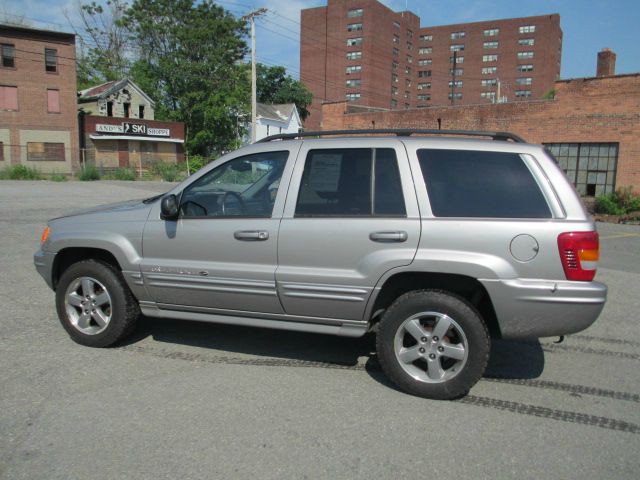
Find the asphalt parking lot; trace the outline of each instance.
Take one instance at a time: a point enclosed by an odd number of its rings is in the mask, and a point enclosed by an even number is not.
[[[601,317],[592,327],[555,345],[553,338],[529,342],[495,342],[487,376],[462,401],[438,402],[408,396],[389,386],[371,353],[372,341],[218,325],[146,319],[133,339],[117,348],[97,350],[73,344],[56,320],[53,294],[33,268],[32,257],[47,219],[81,207],[147,196],[167,190],[167,184],[144,182],[0,182],[0,479],[121,479],[258,478],[264,479],[413,478],[443,474],[448,478],[639,478],[640,459],[640,226],[599,224],[602,261],[596,278],[609,285],[609,300]]]

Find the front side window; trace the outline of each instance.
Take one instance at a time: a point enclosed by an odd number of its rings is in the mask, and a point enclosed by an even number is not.
[[[422,149],[417,152],[433,213],[437,217],[527,218],[551,218],[551,211],[538,185],[520,155],[515,153],[432,149]]]
[[[45,68],[46,72],[54,73],[58,71],[57,56],[57,49],[51,49],[45,48]]]
[[[307,156],[298,196],[295,215],[298,217],[315,216],[405,216],[406,212],[395,151],[391,149],[350,148],[352,149],[325,149],[311,150]]]
[[[180,212],[182,217],[227,217],[238,216],[264,218],[271,216],[280,181],[289,153],[288,151],[276,151],[259,153],[236,158],[214,169],[187,187],[181,196]]]
[[[0,44],[0,51],[2,63],[1,62],[2,67],[15,68],[15,48],[13,44]]]

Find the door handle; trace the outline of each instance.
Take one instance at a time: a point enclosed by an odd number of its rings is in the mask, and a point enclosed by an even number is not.
[[[245,231],[238,231],[234,232],[234,239],[242,241],[264,241],[268,240],[269,236],[269,232],[262,230],[249,230]]]
[[[377,242],[387,243],[396,242],[404,242],[408,239],[408,235],[406,231],[381,231],[379,232],[372,232],[369,236],[370,240]]]

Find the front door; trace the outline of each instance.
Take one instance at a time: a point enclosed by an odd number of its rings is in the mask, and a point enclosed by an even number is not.
[[[327,318],[362,320],[368,300],[375,286],[384,273],[394,268],[411,263],[416,253],[421,228],[416,197],[404,145],[399,141],[368,139],[361,141],[367,148],[354,148],[353,140],[310,140],[303,143],[293,175],[279,234],[278,251],[279,263],[276,275],[280,297],[287,314]]]
[[[283,309],[278,299],[275,282],[278,229],[287,188],[280,188],[281,181],[288,176],[297,152],[275,146],[269,151],[235,157],[210,170],[186,187],[180,196],[180,218],[176,221],[161,220],[157,209],[152,212],[145,228],[143,239],[144,260],[142,266],[144,282],[151,296],[161,307],[176,309],[214,309],[218,311],[236,311],[282,313]]]

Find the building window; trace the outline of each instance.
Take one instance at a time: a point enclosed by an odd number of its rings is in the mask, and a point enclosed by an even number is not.
[[[491,66],[493,67],[483,67],[482,70],[482,74],[495,74],[497,71],[497,67],[495,66]]]
[[[358,38],[353,38],[347,39],[347,46],[358,46],[362,44],[362,37],[356,37]]]
[[[450,35],[450,39],[453,40],[461,39],[465,37],[465,33],[464,31],[460,31],[458,32],[452,32]]]
[[[46,72],[54,73],[58,71],[57,60],[57,49],[51,49],[45,48],[45,68]]]
[[[107,101],[107,116],[109,117],[113,117],[113,102],[109,101],[108,103]]]
[[[498,60],[498,55],[494,54],[492,55],[483,55],[483,62],[494,62]]]
[[[619,143],[552,143],[545,145],[557,160],[559,165],[565,172],[570,181],[575,185],[577,190],[581,195],[596,196],[614,192],[615,188]]]
[[[490,86],[496,86],[497,84],[497,79],[485,79],[481,80],[481,86],[485,87]]]
[[[395,47],[393,49],[393,54],[394,56],[398,56],[399,54],[399,49]]]
[[[411,55],[407,55],[407,60],[406,58],[407,63],[411,64],[412,62],[412,57]]]
[[[362,57],[362,52],[360,51],[355,51],[353,52],[348,52],[346,55],[347,60],[354,60],[361,59]]]
[[[421,59],[418,61],[418,65],[421,66],[427,66],[432,64],[432,59]]]
[[[399,44],[400,40],[400,37],[396,34],[393,35],[393,40],[392,40],[394,44]]]
[[[0,52],[2,59],[2,64],[1,62],[2,67],[15,68],[15,48],[13,44],[0,44]]]
[[[489,36],[489,37],[493,36],[497,36],[499,33],[499,29],[497,28],[493,29],[488,29],[483,31],[484,36]]]
[[[129,118],[130,116],[130,103],[123,103],[124,112],[124,116],[125,118]]]
[[[499,42],[495,41],[491,41],[489,42],[485,42],[483,43],[483,47],[487,49],[494,49],[498,48],[499,44]]]
[[[456,64],[460,64],[464,63],[464,56],[456,56],[455,61],[456,59]],[[452,56],[450,57],[449,58],[449,63],[453,63],[454,59],[454,57]]]
[[[395,21],[393,23],[394,28],[399,29],[401,28],[401,26],[399,22]]]
[[[449,88],[453,87],[454,88],[462,88],[463,86],[463,81],[461,80],[458,80],[454,81],[450,81],[448,82]]]
[[[448,95],[448,99],[451,100],[452,98],[458,100],[463,98],[463,96],[462,92],[457,92],[453,93],[449,93]]]
[[[363,14],[363,9],[361,8],[357,8],[359,9],[354,9],[348,10],[347,15],[348,19],[349,18],[361,17]]]
[[[346,67],[346,74],[349,74],[361,72],[362,68],[360,65],[353,65],[355,66],[350,66]]]
[[[420,35],[420,40],[424,42],[430,42],[433,40],[433,36],[430,34]]]
[[[358,31],[362,31],[362,23],[355,23],[351,24],[348,24],[347,27],[347,31],[350,32]]]
[[[412,51],[413,46],[411,42],[407,42],[407,51]]]
[[[531,85],[532,83],[532,78],[530,77],[521,77],[516,79],[515,84],[517,85]]]
[[[359,100],[361,95],[360,93],[347,93],[345,97],[347,101],[351,102]]]
[[[532,51],[526,51],[524,52],[518,52],[517,54],[517,58],[520,59],[530,59],[534,57],[534,52]]]
[[[145,108],[144,105],[139,105],[138,110],[138,118],[140,119],[144,119],[144,112]]]
[[[65,161],[65,150],[64,143],[38,142],[27,142],[27,161]]]
[[[392,73],[392,80],[394,83],[398,83],[399,79],[398,75],[394,73],[393,75]]]
[[[412,84],[412,81],[409,79],[405,79],[405,86],[406,88],[410,88]]]
[[[398,103],[396,99],[392,99],[391,102],[391,108],[397,108]]]
[[[526,38],[524,39],[519,39],[518,41],[518,45],[525,46],[533,46],[535,43],[535,39],[531,38]]]
[[[418,77],[421,78],[431,77],[432,72],[430,71],[432,70],[420,70],[422,71],[418,71]]]
[[[393,62],[392,63],[392,70],[398,70],[399,67],[399,63],[395,61]]]
[[[535,33],[536,29],[536,26],[534,25],[528,25],[524,26],[520,26],[519,28],[519,32],[520,34],[531,33]]]
[[[15,86],[4,86],[0,85],[0,110],[18,111],[18,88]]]
[[[413,31],[409,30],[407,30],[406,35],[407,33],[407,38],[411,39],[412,37],[413,39]]]
[[[431,83],[429,82],[421,82],[423,83],[418,83],[417,88],[419,90],[431,89]]]
[[[464,49],[464,44],[454,44],[450,45],[450,51],[463,51]]]
[[[405,69],[405,74],[407,75],[411,75],[411,68],[408,66],[406,66]]]
[[[430,101],[431,99],[431,94],[418,94],[417,96],[417,100],[420,101]]]
[[[532,94],[531,90],[518,90],[515,92],[515,96],[518,98],[528,98],[532,96]]]
[[[520,72],[529,72],[533,71],[533,65],[529,64],[525,64],[527,65],[518,65],[517,67],[517,71]]]
[[[47,89],[47,109],[48,113],[60,113],[59,90],[55,89]]]
[[[419,55],[427,55],[432,53],[432,47],[423,47],[418,50]]]
[[[496,92],[481,92],[480,96],[482,97],[480,98],[494,100],[496,96]]]
[[[449,75],[451,75],[460,76],[464,74],[464,69],[460,68],[455,68],[457,69],[450,69],[449,71]]]
[[[396,96],[398,94],[398,90],[397,87],[393,86],[392,85],[391,90],[392,95]]]
[[[346,80],[346,87],[348,88],[352,88],[359,87],[361,84],[361,80],[359,79],[348,79],[350,80]]]

